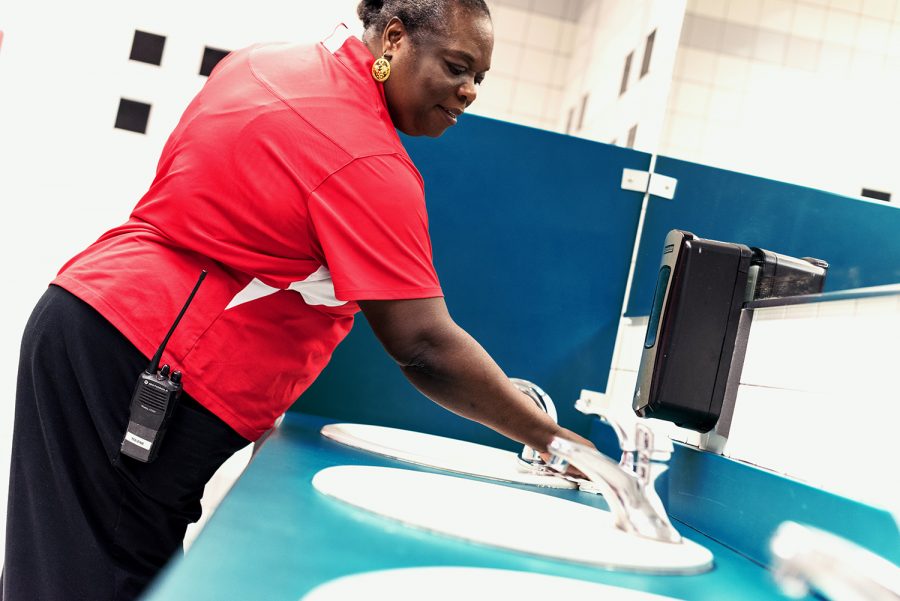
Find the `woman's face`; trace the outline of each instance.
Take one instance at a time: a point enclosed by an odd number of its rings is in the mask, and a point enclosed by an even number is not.
[[[457,9],[451,11],[445,34],[424,33],[414,40],[410,38],[402,23],[397,18],[388,23],[381,40],[382,47],[391,58],[391,75],[384,85],[388,109],[395,127],[407,135],[439,137],[476,98],[477,89],[490,65],[493,43],[492,21],[485,15]]]

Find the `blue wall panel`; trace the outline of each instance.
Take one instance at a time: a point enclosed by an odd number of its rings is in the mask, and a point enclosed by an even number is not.
[[[900,208],[876,201],[870,202],[813,189],[660,156],[656,161],[655,172],[678,179],[674,201],[651,196],[641,237],[633,284],[626,313],[630,316],[649,314],[664,238],[671,229],[687,230],[702,238],[741,243],[797,257],[811,256],[827,260],[830,265],[825,291],[842,290],[900,282]]]
[[[622,168],[648,169],[650,160],[647,154],[493,120],[468,116],[439,139],[405,138],[403,142],[424,177],[435,263],[452,317],[487,349],[508,375],[529,379],[540,385],[557,401],[561,423],[586,434],[589,421],[572,407],[582,388],[605,391],[642,198],[641,194],[620,189]],[[417,429],[512,448],[508,440],[439,408],[416,392],[381,348],[361,314],[355,328],[336,352],[330,365],[296,405],[297,410],[342,419]]]
[[[771,564],[769,541],[780,523],[789,520],[823,529],[858,544],[895,563],[900,561],[898,525],[889,511],[864,504],[751,465],[677,444],[670,466],[668,508],[670,516],[685,523],[750,558],[765,565]]]

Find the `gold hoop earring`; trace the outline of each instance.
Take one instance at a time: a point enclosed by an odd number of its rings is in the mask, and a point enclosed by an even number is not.
[[[385,57],[388,55],[384,54],[381,57],[375,60],[372,66],[372,75],[375,80],[382,83],[389,78],[391,70],[390,61]]]

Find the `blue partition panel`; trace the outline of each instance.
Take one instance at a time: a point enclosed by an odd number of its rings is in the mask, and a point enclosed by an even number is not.
[[[703,238],[746,244],[797,257],[811,256],[827,260],[830,265],[825,287],[827,291],[900,283],[900,207],[876,201],[866,201],[809,188],[660,156],[655,164],[655,172],[676,178],[678,182],[674,201],[652,196],[647,209],[626,316],[649,315],[664,239],[670,229],[687,230]]]
[[[769,547],[771,537],[781,522],[788,520],[823,529],[864,547],[894,563],[900,562],[900,534],[897,523],[889,511],[868,505],[806,484],[757,467],[677,443],[670,467],[668,509],[670,516],[690,526],[761,564],[769,565],[772,559]]]
[[[620,189],[622,168],[648,169],[650,156],[643,153],[484,118],[466,116],[440,139],[404,138],[404,144],[424,177],[435,263],[452,317],[487,349],[508,375],[528,379],[540,385],[555,399],[562,424],[587,434],[588,420],[572,408],[581,388],[605,391],[643,194]],[[412,388],[375,338],[361,314],[353,331],[337,350],[328,368],[295,406],[300,411],[342,419],[415,429],[512,448],[507,439],[435,406]]]

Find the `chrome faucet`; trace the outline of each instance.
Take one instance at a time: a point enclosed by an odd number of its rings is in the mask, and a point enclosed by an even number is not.
[[[534,401],[537,406],[551,417],[558,424],[558,415],[554,404],[551,398],[545,391],[535,384],[527,380],[516,378],[510,378],[511,382],[522,392]],[[538,474],[554,473],[547,466],[538,452],[526,444],[518,456],[519,467],[526,471]]]
[[[780,587],[788,596],[805,597],[812,589],[827,599],[840,600],[897,601],[900,597],[900,568],[886,559],[843,538],[819,529],[789,521],[781,524],[771,539],[770,548],[774,558],[774,576]]]
[[[582,472],[601,492],[613,515],[616,526],[625,532],[666,543],[680,543],[682,538],[672,525],[660,498],[655,489],[655,481],[667,468],[667,462],[672,452],[672,444],[668,438],[657,447],[652,429],[646,424],[636,423],[634,437],[620,437],[620,446],[629,439],[634,441],[634,450],[623,449],[623,459],[618,463],[590,447],[558,437],[554,438],[548,447],[550,454],[549,467],[563,474],[570,464]]]

